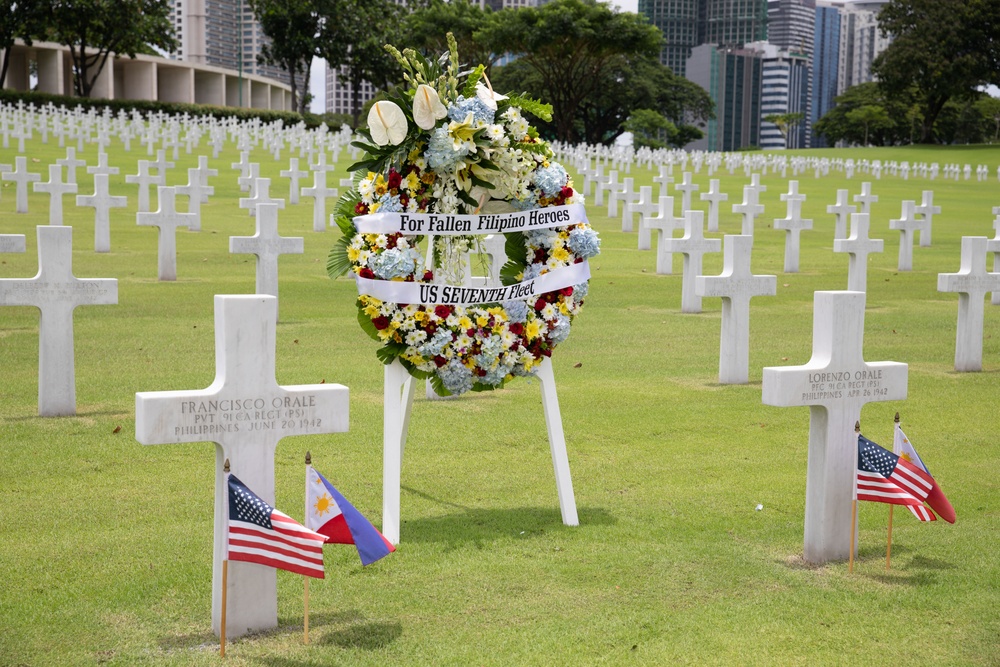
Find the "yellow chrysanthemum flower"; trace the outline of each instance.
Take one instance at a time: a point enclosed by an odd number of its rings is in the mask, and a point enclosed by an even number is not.
[[[473,327],[472,320],[467,316],[462,316],[459,320],[459,325],[463,330],[467,330]]]
[[[564,247],[558,247],[552,249],[551,256],[559,261],[568,261],[570,257],[570,252]]]
[[[527,322],[525,326],[525,334],[528,340],[533,340],[539,336],[540,328],[540,323],[536,320],[532,320]]]

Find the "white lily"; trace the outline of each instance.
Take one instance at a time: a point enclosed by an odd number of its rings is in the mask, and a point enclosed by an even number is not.
[[[507,96],[494,92],[491,87],[484,86],[481,82],[477,82],[476,89],[477,97],[489,108],[494,111],[496,111],[498,107],[497,102],[508,98]]]
[[[427,84],[420,84],[416,90],[413,101],[413,117],[418,127],[424,130],[430,130],[434,128],[437,120],[445,118],[448,114],[446,107],[441,103],[440,98],[436,90]]]
[[[407,121],[405,115],[399,106],[390,101],[383,100],[375,103],[370,109],[367,120],[370,133],[376,145],[381,146],[389,144],[398,145],[405,139],[407,132]]]

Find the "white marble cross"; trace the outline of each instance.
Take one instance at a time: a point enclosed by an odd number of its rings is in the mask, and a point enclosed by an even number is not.
[[[323,232],[326,228],[326,197],[335,197],[339,194],[337,188],[328,188],[326,184],[327,180],[327,174],[326,170],[315,170],[313,173],[313,185],[309,188],[303,188],[301,191],[302,196],[314,197],[313,224],[313,230],[316,232]],[[325,152],[320,154],[322,163],[325,156]]]
[[[707,231],[712,232],[718,232],[719,221],[718,220],[719,208],[720,202],[728,200],[728,194],[719,191],[719,179],[710,179],[708,191],[700,194],[699,196],[702,201],[708,201],[709,205],[707,213]]]
[[[638,250],[649,250],[651,246],[651,236],[649,227],[645,226],[645,221],[655,215],[662,215],[659,201],[653,201],[652,186],[641,186],[638,202],[625,204],[625,214],[629,219],[629,225],[631,229],[634,214],[638,213],[640,217],[638,232]]]
[[[68,147],[66,158],[56,160],[56,164],[66,168],[66,183],[76,184],[76,167],[85,167],[86,161],[76,158],[76,151],[75,147]]]
[[[248,208],[250,216],[255,216],[258,207],[263,204],[274,204],[280,209],[285,209],[285,203],[283,199],[277,198],[271,198],[269,194],[270,179],[258,177],[252,189],[253,193],[251,197],[245,198],[240,198],[239,203],[240,208]]]
[[[160,176],[150,173],[150,161],[146,160],[138,160],[137,164],[138,174],[126,174],[125,179],[126,183],[138,185],[138,190],[137,211],[141,213],[149,212],[150,208],[150,203],[149,194],[151,185],[160,183]]]
[[[62,199],[64,195],[77,193],[77,183],[67,183],[62,181],[62,165],[52,163],[49,167],[49,182],[34,182],[33,187],[34,191],[48,193],[50,197],[49,210],[49,225],[59,226],[63,224],[63,214]]]
[[[993,223],[993,227],[995,231],[995,235],[991,242],[993,246],[992,250],[994,254],[993,273],[1000,273],[1000,205],[991,209],[995,217]],[[1000,290],[994,290],[992,293],[991,305],[1000,305]]]
[[[865,403],[906,399],[909,370],[906,364],[893,362],[865,362],[863,354],[865,294],[860,292],[816,291],[814,297],[812,358],[806,365],[763,368],[763,404],[782,407],[810,406],[810,422],[805,511],[804,559],[811,564],[846,559],[850,552],[851,510],[857,454],[857,440],[854,428]]]
[[[922,199],[920,205],[914,208],[916,214],[922,215],[922,223],[919,232],[919,247],[930,247],[933,216],[941,213],[941,207],[933,204],[933,190],[926,190],[922,192]]]
[[[250,237],[230,236],[230,254],[256,254],[256,293],[278,297],[278,259],[280,254],[304,254],[304,239],[300,237],[281,237],[278,232],[278,205],[274,203],[262,203],[257,205],[256,234]]]
[[[608,197],[608,217],[617,217],[618,203],[620,201],[628,203],[632,194],[634,179],[631,177],[625,177],[619,186],[609,192]]]
[[[667,248],[666,241],[673,237],[674,231],[684,228],[685,218],[674,216],[674,210],[673,197],[667,196],[660,196],[658,203],[659,212],[656,216],[643,219],[643,225],[651,232],[657,230],[657,244],[656,273],[660,275],[672,275],[672,252]]]
[[[754,224],[756,216],[764,213],[764,206],[758,203],[758,192],[752,185],[744,186],[744,193],[742,203],[733,205],[732,209],[734,213],[742,214],[742,226],[741,231],[743,235],[753,236],[754,232]]]
[[[95,253],[105,253],[110,251],[110,208],[123,208],[127,206],[127,196],[111,196],[109,192],[109,175],[105,173],[94,174],[94,186],[95,190],[92,195],[77,195],[75,204],[79,207],[91,207],[95,209]]]
[[[861,187],[861,194],[853,196],[853,201],[860,205],[859,213],[869,214],[871,204],[878,202],[878,196],[871,194],[871,182],[862,182]]]
[[[915,200],[902,200],[901,218],[890,220],[889,227],[894,230],[900,230],[900,240],[897,271],[912,271],[914,232],[922,228],[923,222],[915,217]]]
[[[776,275],[752,275],[751,268],[752,237],[740,235],[725,235],[723,240],[724,264],[722,273],[717,276],[697,276],[695,283],[695,293],[702,297],[722,297],[719,369],[719,383],[724,384],[745,384],[749,382],[749,333],[750,299],[755,296],[776,296]]]
[[[611,170],[607,176],[599,177],[595,180],[596,186],[595,195],[593,203],[598,206],[604,206],[604,196],[605,192],[610,193],[617,189],[618,185],[617,178],[619,173],[615,170]]]
[[[43,417],[75,415],[76,411],[74,353],[73,314],[76,306],[87,305],[118,304],[117,279],[80,279],[72,275],[72,226],[37,226],[39,271],[32,279],[0,279],[0,306],[34,306],[40,310],[39,338],[39,363],[38,414]]]
[[[259,163],[254,162],[249,165],[247,170],[247,174],[238,178],[238,181],[241,191],[248,192],[252,197],[254,194],[254,188],[258,179],[260,178],[259,173],[260,166]]]
[[[986,266],[989,238],[966,236],[962,239],[961,252],[961,263],[959,271],[951,274],[943,273],[938,274],[938,292],[959,292],[959,304],[955,358],[955,370],[961,372],[982,371],[982,347],[984,319],[984,299],[986,292],[1000,292],[1000,273],[989,273]]]
[[[298,162],[298,158],[292,157],[289,162],[289,169],[280,171],[279,175],[283,177],[289,178],[290,182],[289,187],[289,203],[294,205],[299,203],[299,193],[300,189],[299,180],[309,175],[308,171],[299,169]]]
[[[659,174],[653,178],[653,182],[660,185],[660,196],[667,196],[669,183],[673,183],[674,180],[672,176],[673,164],[663,164],[659,165]]]
[[[109,166],[107,153],[103,152],[98,152],[98,164],[95,166],[90,166],[86,168],[87,172],[94,175],[102,174],[107,175],[117,175],[120,171],[118,167]]]
[[[275,505],[274,457],[279,440],[289,436],[337,433],[348,431],[349,389],[337,384],[279,386],[275,380],[276,352],[276,298],[264,295],[215,296],[216,377],[206,390],[145,392],[136,393],[136,440],[145,445],[215,442],[216,459],[212,602],[213,630],[218,634],[221,628],[221,576],[227,538],[224,504],[229,501],[223,470],[225,460],[229,459],[232,472],[265,502]],[[228,638],[277,627],[276,569],[253,564],[229,562],[227,586],[228,606],[226,633]]]
[[[157,170],[157,180],[154,184],[166,186],[166,173],[168,169],[172,169],[175,165],[175,163],[171,161],[167,161],[165,157],[165,149],[158,149],[156,153],[156,160],[150,163],[150,167]]]
[[[5,181],[14,181],[16,184],[16,213],[28,213],[28,182],[39,182],[42,176],[38,173],[28,172],[27,167],[27,158],[23,156],[15,156],[15,167],[13,171],[8,171],[0,174],[0,178]]]
[[[158,186],[158,193],[159,209],[154,212],[143,212],[137,213],[137,224],[141,226],[152,226],[158,228],[158,279],[162,281],[176,281],[176,232],[178,227],[189,227],[197,216],[191,213],[181,213],[176,211],[175,204],[176,190],[172,187]]]
[[[792,180],[788,182],[789,192],[780,194],[780,199],[787,202],[787,213],[785,218],[774,220],[774,228],[786,231],[784,262],[784,273],[797,273],[799,269],[800,247],[800,233],[804,230],[812,230],[813,220],[801,218],[801,206],[806,197],[798,192],[798,181]]]
[[[866,292],[868,255],[883,252],[885,242],[881,239],[869,239],[870,218],[868,214],[852,213],[851,218],[851,233],[847,239],[835,239],[833,248],[834,252],[845,252],[849,254],[848,291]]]
[[[21,234],[0,234],[0,253],[22,253],[26,252],[26,242],[25,235]]]
[[[674,190],[682,192],[681,213],[683,216],[687,211],[691,209],[692,198],[692,194],[700,189],[699,185],[692,182],[692,173],[685,171],[683,175],[682,183],[674,185]]]
[[[188,212],[194,215],[189,224],[189,231],[200,231],[200,207],[202,203],[207,203],[208,197],[214,193],[214,187],[207,184],[207,176],[201,168],[188,168],[188,181],[186,185],[174,187],[175,195],[188,196]]]
[[[623,192],[612,193],[611,197],[616,197],[616,201],[623,202],[622,227],[622,232],[633,232],[633,216],[629,209],[629,205],[639,201],[640,193],[633,189],[633,177],[626,177],[623,182]]]
[[[688,210],[684,215],[685,223],[684,227],[685,233],[683,237],[665,239],[664,244],[666,250],[683,254],[682,293],[681,311],[687,313],[700,313],[702,309],[701,297],[697,293],[695,287],[696,277],[702,274],[703,256],[708,253],[720,252],[722,242],[718,239],[709,239],[704,237],[704,211]]]
[[[835,214],[835,229],[834,240],[847,238],[848,216],[857,211],[857,207],[848,203],[849,190],[845,189],[838,189],[835,205],[828,205],[826,209],[828,213]]]

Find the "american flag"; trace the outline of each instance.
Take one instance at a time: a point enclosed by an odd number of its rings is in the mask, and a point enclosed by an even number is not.
[[[931,491],[934,485],[933,479],[926,472],[902,458],[883,448],[859,434],[858,439],[857,483],[857,499],[916,507],[923,507],[923,502]]]
[[[256,563],[316,578],[324,578],[323,547],[326,537],[310,530],[269,505],[251,491],[235,475],[228,475],[229,516],[228,521],[228,560]]]

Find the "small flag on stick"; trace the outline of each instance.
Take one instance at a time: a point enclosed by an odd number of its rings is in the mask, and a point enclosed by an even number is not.
[[[324,571],[322,547],[327,537],[306,528],[283,513],[270,506],[250,490],[235,475],[229,474],[227,478],[228,492],[228,560],[256,563],[297,573],[309,577],[324,578]]]
[[[909,505],[910,510],[920,521],[931,521],[935,519],[932,509],[945,520],[954,524],[956,520],[955,510],[931,475],[928,469],[897,422],[894,429],[894,452],[898,453],[902,459],[922,470],[931,479],[932,487],[925,500],[931,509]]]
[[[858,434],[857,489],[857,499],[878,502],[921,507],[934,485],[933,478],[922,469]]]
[[[395,551],[395,547],[316,470],[307,464],[306,473],[306,502],[307,506],[306,525],[309,529],[327,537],[329,543],[348,544],[355,544],[363,565],[367,565],[380,559]]]

